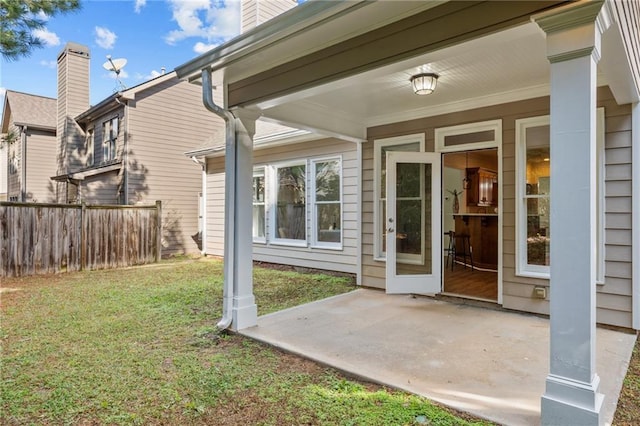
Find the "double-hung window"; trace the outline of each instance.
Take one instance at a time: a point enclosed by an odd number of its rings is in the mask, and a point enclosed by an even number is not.
[[[386,221],[386,152],[393,151],[424,152],[424,145],[425,143],[424,134],[418,134],[378,140],[374,140],[374,230],[374,255],[377,261],[386,259],[386,229],[385,225]]]
[[[266,235],[265,232],[265,167],[254,168],[253,177],[253,238],[254,242],[265,242]]]
[[[315,160],[311,161],[314,188],[312,200],[313,206],[313,210],[312,228],[314,231],[312,242],[314,246],[340,248],[342,240],[342,227],[341,162],[339,158]]]
[[[274,224],[272,234],[274,242],[284,243],[298,245],[305,245],[307,237],[306,228],[306,162],[292,163],[274,167],[275,186],[274,213]]]
[[[516,268],[518,275],[549,279],[550,263],[550,244],[552,243],[550,231],[550,181],[551,177],[550,132],[549,115],[516,120],[516,156],[517,160],[516,195]],[[597,112],[596,151],[596,220],[597,280],[602,283],[604,279],[604,112],[602,108]]]
[[[117,116],[107,121],[104,122],[102,130],[103,132],[103,162],[107,162],[116,159],[116,154],[117,140],[119,129],[119,120]]]
[[[86,162],[86,166],[89,167],[93,166],[94,162],[94,129],[88,129],[86,135],[85,142]]]

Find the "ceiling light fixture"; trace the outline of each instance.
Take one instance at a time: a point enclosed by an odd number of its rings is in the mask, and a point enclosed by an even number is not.
[[[423,73],[412,76],[410,80],[415,94],[418,95],[427,95],[433,93],[436,87],[439,75],[434,73]]]

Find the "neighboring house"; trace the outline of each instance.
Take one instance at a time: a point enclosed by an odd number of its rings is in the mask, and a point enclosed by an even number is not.
[[[258,259],[356,273],[360,285],[384,289],[389,293],[448,294],[487,301],[511,310],[550,315],[550,372],[542,402],[542,424],[599,424],[601,398],[594,357],[596,324],[640,330],[640,204],[640,162],[640,10],[636,2],[606,1],[486,2],[307,2],[177,68],[178,77],[202,85],[205,94],[215,86],[226,99],[219,114],[228,120],[229,135],[224,163],[219,148],[189,153],[206,159],[207,197],[219,197],[208,205],[207,251],[220,253],[223,240],[227,269],[223,325],[241,329],[257,324],[249,251]],[[254,135],[257,117],[325,136],[312,142],[294,138],[269,141]],[[481,291],[464,286],[460,271],[487,279]],[[451,230],[455,234],[457,261],[445,264]],[[226,190],[223,212],[221,191]]]
[[[6,90],[2,119],[0,126],[0,133],[4,139],[9,139],[0,150],[0,176],[0,201],[31,202],[52,202],[56,199],[54,187],[49,178],[56,170],[55,158],[56,148],[56,99]]]
[[[162,201],[163,233],[163,255],[199,252],[201,224],[199,218],[200,197],[202,190],[202,166],[185,157],[184,152],[214,140],[222,130],[223,122],[206,111],[202,104],[200,89],[177,79],[174,72],[165,74],[131,88],[119,91],[93,106],[89,106],[89,48],[69,42],[58,57],[58,168],[52,179],[56,181],[58,201],[63,203],[116,204],[152,204],[157,200]]]

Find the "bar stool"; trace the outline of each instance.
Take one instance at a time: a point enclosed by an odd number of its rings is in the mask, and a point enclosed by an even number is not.
[[[469,234],[455,234],[455,254],[459,254],[462,256],[464,265],[466,268],[467,264],[467,255],[469,258],[469,264],[473,272],[474,268],[472,254],[472,247],[470,243],[470,238]],[[455,262],[455,256],[454,259]]]
[[[451,268],[452,272],[455,262],[456,253],[455,244],[455,233],[452,229],[448,231],[443,234],[449,237],[448,246],[443,250],[446,254],[446,258],[445,267],[447,267],[449,263],[451,257]]]

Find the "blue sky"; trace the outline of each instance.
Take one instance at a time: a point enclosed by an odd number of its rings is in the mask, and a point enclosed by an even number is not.
[[[240,27],[240,0],[83,0],[81,11],[51,18],[39,37],[45,41],[45,47],[34,50],[29,57],[10,62],[0,58],[0,101],[3,101],[5,90],[12,90],[51,97],[57,97],[56,78],[56,57],[67,42],[75,42],[89,46],[91,53],[91,103],[95,104],[113,93],[117,86],[113,73],[106,71],[102,66],[107,60],[106,55],[128,60],[120,76],[125,87],[131,87],[158,75],[164,66],[169,73],[176,67],[238,34]]]

